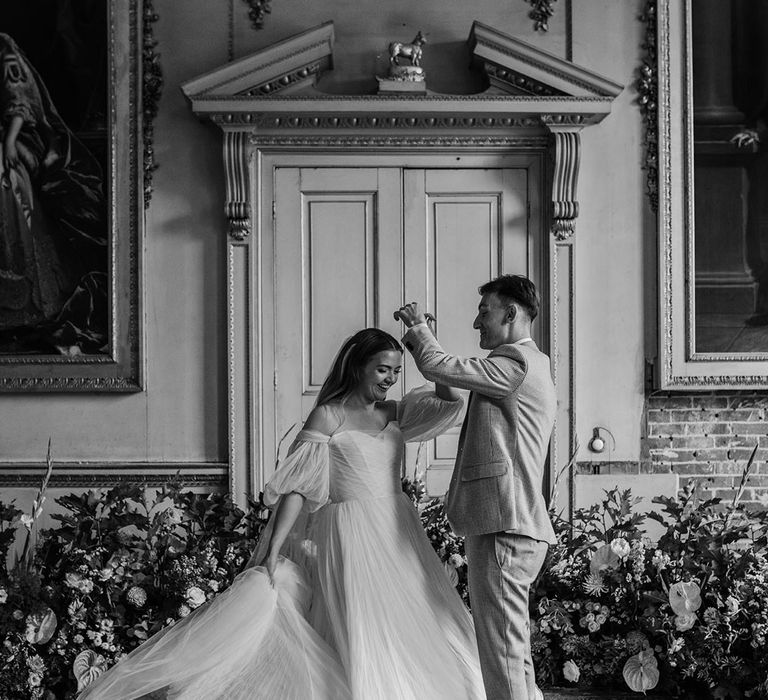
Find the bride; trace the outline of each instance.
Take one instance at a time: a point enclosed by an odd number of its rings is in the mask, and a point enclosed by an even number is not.
[[[264,491],[264,500],[275,512],[249,564],[228,589],[192,615],[159,632],[86,688],[79,700],[129,700],[139,698],[277,700],[481,700],[485,699],[471,617],[424,533],[417,511],[400,487],[400,467],[404,441],[427,441],[459,422],[463,402],[447,386],[412,390],[399,402],[385,399],[401,372],[402,348],[394,337],[378,329],[364,329],[352,336],[341,348],[306,423]]]

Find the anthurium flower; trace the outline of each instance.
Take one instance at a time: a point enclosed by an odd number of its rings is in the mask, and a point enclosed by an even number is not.
[[[598,574],[604,570],[609,569],[614,569],[618,567],[620,562],[619,556],[614,552],[610,545],[607,544],[600,547],[595,553],[590,561],[590,573],[594,574]]]
[[[669,602],[674,612],[678,615],[695,612],[702,604],[700,588],[696,582],[677,582],[671,585],[669,591]]]
[[[78,683],[77,690],[81,691],[106,670],[107,664],[103,656],[91,650],[84,650],[75,657],[73,664],[73,673]]]
[[[57,619],[55,613],[50,608],[46,607],[37,612],[29,614],[26,619],[27,627],[25,633],[25,637],[28,642],[32,644],[45,644],[51,639],[55,631],[57,624]]]
[[[626,662],[623,670],[623,674],[625,681],[630,689],[635,692],[644,692],[655,687],[659,680],[659,676],[658,663],[652,650],[643,650],[632,656]]]

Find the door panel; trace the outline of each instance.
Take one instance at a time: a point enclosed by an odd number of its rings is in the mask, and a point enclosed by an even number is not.
[[[405,175],[405,242],[408,265],[405,282],[407,300],[424,300],[437,317],[436,332],[441,344],[452,353],[471,357],[479,353],[477,333],[472,327],[479,299],[477,289],[480,284],[504,272],[529,274],[527,218],[527,173],[521,169],[475,169],[471,170],[408,170]],[[419,451],[410,447],[406,452],[406,471],[426,472],[428,493],[437,494],[445,492],[454,462],[460,429],[456,427],[434,440],[432,444]],[[405,366],[405,382],[408,389],[424,382],[409,356]],[[416,466],[417,451],[420,464]]]
[[[341,341],[363,326],[378,326],[400,338],[403,329],[392,318],[392,311],[406,301],[419,300],[437,316],[437,333],[442,344],[453,353],[478,355],[477,334],[472,327],[478,303],[477,286],[505,271],[537,276],[527,222],[528,183],[526,169],[422,169],[362,168],[277,168],[275,172],[275,441],[306,418]],[[406,471],[413,474],[419,452],[419,470],[426,470],[428,490],[435,495],[444,492],[453,466],[459,431],[457,427],[420,450],[411,445],[406,452]],[[424,382],[406,352],[403,379],[392,399]]]
[[[388,311],[398,306],[401,273],[400,228],[397,217],[392,221],[382,221],[382,212],[392,219],[393,194],[399,202],[401,188],[399,171],[395,169],[357,168],[279,168],[276,172],[275,233],[275,431],[277,440],[292,427],[306,419],[341,343],[355,331],[365,327],[381,326],[381,309]]]

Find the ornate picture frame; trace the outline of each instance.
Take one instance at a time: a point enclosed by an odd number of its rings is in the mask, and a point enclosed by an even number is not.
[[[702,333],[702,314],[716,315],[716,307],[710,287],[719,284],[732,294],[738,283],[748,289],[750,284],[757,285],[756,276],[744,254],[740,281],[734,273],[707,270],[702,265],[702,250],[715,250],[715,257],[727,254],[708,239],[711,217],[700,215],[719,208],[740,212],[743,193],[720,202],[696,200],[695,188],[699,178],[707,175],[701,168],[726,166],[743,174],[734,140],[737,122],[721,118],[713,127],[701,121],[701,106],[694,102],[692,0],[658,0],[656,11],[657,28],[658,112],[658,160],[652,159],[648,189],[655,189],[656,165],[658,170],[659,300],[659,357],[658,388],[665,390],[745,390],[764,389],[768,380],[768,343],[753,342],[752,346],[723,343],[719,346]],[[744,224],[732,217],[734,237],[744,236]],[[712,153],[700,150],[702,134],[716,133],[705,138]],[[744,331],[755,332],[754,324],[744,321]],[[710,188],[715,195],[726,194],[724,188]],[[696,227],[697,209],[701,218]],[[749,308],[742,315],[749,318]],[[726,4],[716,5],[722,11]],[[767,326],[763,337],[768,338]]]
[[[104,14],[96,32],[83,31],[82,36],[96,35],[96,46],[86,48],[104,62],[98,65],[106,97],[97,117],[90,116],[76,127],[65,122],[63,106],[56,107],[57,80],[54,76],[47,90],[42,71],[36,68],[29,50],[20,47],[17,74],[37,83],[41,107],[56,132],[49,143],[66,143],[63,170],[75,171],[57,179],[67,181],[66,196],[86,190],[91,201],[97,191],[103,199],[101,229],[64,220],[61,209],[38,207],[53,233],[47,233],[52,254],[36,263],[32,272],[18,271],[8,264],[7,279],[19,280],[17,310],[9,311],[4,327],[36,317],[31,312],[24,316],[24,283],[41,297],[46,275],[65,266],[62,260],[82,260],[81,246],[72,252],[58,253],[59,248],[80,237],[90,244],[97,239],[102,267],[81,276],[84,266],[71,271],[75,292],[60,292],[58,296],[79,313],[73,322],[61,312],[44,316],[45,332],[36,332],[37,345],[24,345],[25,333],[6,334],[0,354],[0,392],[136,392],[144,389],[141,273],[145,207],[150,195],[148,185],[152,171],[151,126],[151,117],[156,112],[157,80],[148,94],[144,74],[157,77],[150,23],[156,19],[149,0],[106,0]],[[70,156],[76,148],[97,163],[93,171],[76,170],[81,162]],[[18,239],[35,239],[42,226],[19,226]],[[43,165],[57,157],[56,145],[41,149]],[[86,281],[97,274],[100,282],[95,294]],[[96,318],[95,331],[79,320]],[[103,187],[92,185],[99,171]],[[24,34],[24,24],[17,23],[18,34]],[[149,104],[144,104],[143,95],[150,94]],[[75,294],[84,290],[88,293],[75,299]]]

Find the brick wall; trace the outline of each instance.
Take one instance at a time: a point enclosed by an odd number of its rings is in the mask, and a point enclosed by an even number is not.
[[[741,501],[750,506],[767,507],[768,503],[761,503],[760,496],[768,497],[768,394],[729,393],[666,396],[654,395],[647,398],[642,456],[643,465],[647,471],[667,471],[671,469],[679,475],[682,485],[690,478],[702,481],[703,492],[722,498],[725,504],[731,502],[739,486],[744,468],[755,445],[759,445],[754,464]]]

